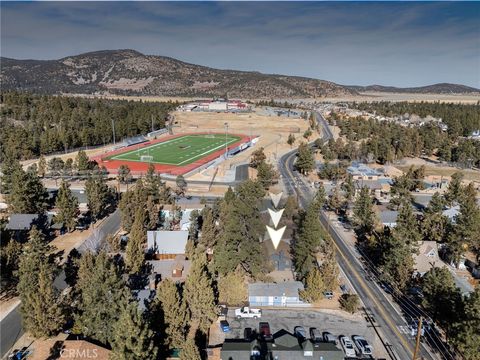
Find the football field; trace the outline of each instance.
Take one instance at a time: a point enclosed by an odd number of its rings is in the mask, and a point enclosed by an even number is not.
[[[139,162],[146,162],[151,163],[181,166],[190,164],[212,153],[225,148],[241,139],[240,136],[219,134],[196,134],[181,136],[151,145],[148,145],[135,150],[128,151],[109,157],[112,160],[119,160]]]

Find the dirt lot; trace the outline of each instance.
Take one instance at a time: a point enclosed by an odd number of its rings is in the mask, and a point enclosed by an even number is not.
[[[293,132],[297,140],[295,146],[303,139],[302,135],[308,127],[308,122],[300,119],[260,115],[256,113],[235,114],[229,113],[185,112],[174,112],[175,117],[178,127],[173,128],[175,133],[184,132],[224,132],[224,123],[228,123],[228,132],[242,134],[249,136],[259,136],[258,143],[253,147],[227,160],[220,165],[217,176],[224,176],[226,171],[236,165],[249,160],[252,152],[260,147],[264,147],[267,158],[270,162],[275,163],[276,159],[291,148],[286,142],[289,134]],[[206,177],[211,178],[210,173],[195,175],[192,179],[202,180]],[[299,133],[294,133],[295,129]]]

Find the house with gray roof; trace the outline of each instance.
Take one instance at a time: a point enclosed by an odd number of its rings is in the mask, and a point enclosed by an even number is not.
[[[380,212],[379,216],[380,220],[383,225],[391,228],[395,227],[397,223],[398,211],[386,210],[384,210]]]
[[[314,344],[309,340],[302,341],[287,331],[281,330],[273,335],[273,342],[266,343],[256,340],[250,341],[236,340],[226,340],[222,347],[220,355],[220,360],[237,360],[268,359],[303,360],[307,359],[344,360],[344,353],[333,344],[327,343]]]
[[[184,230],[172,231],[147,231],[147,252],[155,258],[158,259],[175,259],[176,255],[185,255],[185,248],[188,238],[188,231]]]
[[[11,214],[8,222],[5,229],[11,232],[12,238],[18,241],[26,241],[29,232],[32,228],[34,226],[41,230],[47,229],[49,225],[52,218],[53,217],[49,216],[38,214]]]
[[[176,282],[181,282],[185,281],[190,271],[191,265],[191,261],[186,259],[185,255],[177,255],[174,259],[154,260],[150,260],[146,261],[147,265],[150,269],[151,273],[154,277],[156,283],[165,279],[169,279]]]
[[[298,281],[285,281],[287,282],[275,283],[251,283],[248,287],[248,299],[251,306],[273,306],[286,307],[291,306],[306,307],[311,305],[300,300],[300,291],[304,290],[304,287],[302,283]]]

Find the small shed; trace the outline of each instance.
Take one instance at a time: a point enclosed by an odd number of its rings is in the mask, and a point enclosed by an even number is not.
[[[289,282],[275,283],[253,283],[248,285],[248,295],[250,306],[277,306],[281,307],[296,306],[309,306],[309,304],[302,301],[299,294],[304,288],[303,284],[298,281],[287,281]]]

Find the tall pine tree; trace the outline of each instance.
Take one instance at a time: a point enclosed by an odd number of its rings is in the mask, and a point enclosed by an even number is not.
[[[143,208],[138,208],[135,217],[132,228],[126,248],[125,259],[125,263],[131,274],[135,274],[140,273],[144,264],[145,254],[146,235],[145,224],[145,212]]]
[[[73,195],[70,189],[70,185],[65,181],[62,180],[62,182],[58,192],[55,205],[58,210],[58,212],[55,218],[56,222],[62,222],[69,232],[74,229],[77,222],[77,217],[79,213],[78,202],[77,198]]]
[[[47,337],[55,334],[63,325],[64,318],[60,304],[58,291],[54,288],[53,284],[55,277],[55,267],[50,261],[48,255],[49,248],[46,244],[42,234],[35,227],[31,230],[28,243],[24,246],[24,251],[19,260],[19,265],[18,276],[19,280],[17,288],[21,301],[20,311],[22,316],[22,321],[26,330],[36,337]]]
[[[112,357],[116,360],[133,360],[156,359],[158,350],[154,343],[154,334],[145,320],[141,311],[134,300],[121,310],[120,316],[113,329],[112,352]]]

